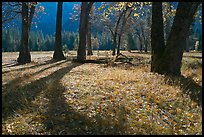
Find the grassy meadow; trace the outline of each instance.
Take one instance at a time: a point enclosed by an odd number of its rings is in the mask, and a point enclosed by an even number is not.
[[[140,135],[202,135],[202,53],[192,52],[184,53],[182,69],[182,76],[176,77],[162,75],[150,72],[151,53],[140,53],[134,50],[130,53],[126,51],[121,52],[132,59],[131,63],[120,61],[113,62],[113,58],[110,51],[94,51],[94,56],[88,56],[87,59],[103,59],[108,61],[108,63],[87,63],[83,64],[71,62],[76,56],[76,51],[70,51],[67,54],[67,60],[57,61],[52,60],[53,52],[31,52],[32,62],[24,65],[16,65],[16,60],[18,56],[18,52],[2,52],[2,134],[7,135],[21,134],[42,135],[75,135],[81,134],[94,135],[92,134],[103,135],[119,134]]]

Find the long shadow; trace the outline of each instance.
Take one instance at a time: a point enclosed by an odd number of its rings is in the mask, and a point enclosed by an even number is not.
[[[17,87],[21,84],[19,83],[25,81],[23,80],[28,80],[29,78],[38,74],[46,70],[60,65],[61,64],[65,63],[65,61],[61,61],[63,62],[59,62],[53,65],[51,65],[48,67],[46,67],[42,69],[41,70],[31,74],[25,74],[22,76],[16,78],[12,80],[8,83],[2,86],[3,91],[6,87],[7,90],[10,86],[12,89],[15,85]],[[12,88],[11,86],[12,84]]]
[[[150,60],[146,60],[148,59],[146,57],[136,56],[138,57],[132,56],[127,56],[132,60],[127,60],[124,58],[119,58],[119,60],[117,60],[113,63],[112,64],[108,64],[102,67],[110,67],[108,66],[112,67],[115,67],[123,69],[130,69],[132,67],[142,67],[142,66],[150,64]]]
[[[184,66],[188,66],[186,67],[193,69],[202,68],[202,62],[196,61],[189,63],[185,63]]]
[[[22,110],[26,108],[27,106],[31,105],[31,101],[34,100],[37,95],[45,88],[49,85],[49,81],[55,78],[56,76],[57,78],[59,74],[64,75],[65,73],[60,74],[62,73],[60,72],[68,72],[73,68],[79,66],[79,64],[73,64],[69,65],[68,66],[58,70],[51,74],[46,77],[44,77],[31,83],[21,87],[22,86],[18,86],[14,88],[12,88],[13,86],[13,82],[12,82],[8,84],[3,88],[2,97],[2,119],[5,119],[11,116],[15,113],[15,111],[20,109]]]
[[[35,81],[22,87],[16,88],[16,90],[12,91],[8,88],[12,83],[9,84],[4,90],[2,96],[2,120],[5,120],[14,114],[18,110],[23,110],[29,107],[33,107],[31,101],[35,99],[43,90],[48,101],[49,99],[48,109],[45,114],[47,117],[43,123],[48,131],[52,134],[83,134],[121,134],[125,133],[126,126],[124,124],[126,121],[126,116],[122,114],[118,120],[115,119],[111,120],[109,116],[102,117],[99,113],[94,117],[90,118],[85,114],[81,114],[75,110],[67,103],[66,99],[63,94],[65,87],[60,83],[60,79],[66,74],[73,68],[82,65],[77,63],[72,63],[72,64],[58,70],[48,76]],[[106,131],[106,133],[103,132]],[[120,110],[115,110],[118,111]],[[63,119],[62,117],[63,114]]]
[[[189,56],[183,55],[183,57],[189,58],[202,59],[202,57],[196,56]]]
[[[72,108],[66,100],[67,100],[63,94],[66,89],[65,88],[60,82],[61,77],[66,73],[67,73],[67,70],[61,70],[57,75],[58,77],[53,79],[51,86],[46,93],[46,97],[49,101],[48,108],[44,115],[48,118],[44,121],[44,124],[48,132],[49,132],[53,135],[57,135],[61,134],[68,135],[93,135],[114,134],[121,134],[125,133],[126,126],[125,125],[126,121],[126,117],[125,114],[120,115],[118,121],[107,116],[103,117],[99,114],[98,113],[93,117],[88,117],[87,114],[82,113],[78,112]],[[121,110],[117,110],[115,111],[119,111]],[[124,106],[120,106],[123,107],[124,109]],[[106,133],[103,132],[106,131]]]
[[[2,67],[6,68],[7,67],[11,67],[17,63],[15,62],[10,62],[12,63],[3,64]]]
[[[26,69],[33,69],[44,65],[51,64],[57,62],[57,60],[55,60],[51,59],[51,60],[46,61],[43,63],[38,64],[26,67],[15,69],[10,70],[6,71],[3,71],[2,74],[4,74],[14,71],[22,71]],[[20,64],[15,64],[11,66],[8,67],[16,66],[20,66]]]
[[[147,52],[141,51],[143,52],[137,51],[132,51],[129,53],[138,54],[144,54],[151,55],[151,52]]]
[[[201,86],[194,81],[191,77],[187,77],[187,78],[183,76],[166,76],[167,84],[172,85],[179,86],[180,88],[183,92],[185,94],[189,95],[191,99],[192,100],[198,104],[200,106],[202,106],[202,86]]]

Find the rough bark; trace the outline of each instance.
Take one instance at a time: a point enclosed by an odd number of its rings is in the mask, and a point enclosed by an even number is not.
[[[194,16],[197,9],[200,3],[198,2],[179,2],[179,5],[178,5],[175,17],[172,27],[171,31],[167,40],[166,48],[165,49],[158,63],[157,63],[155,71],[159,73],[163,74],[180,75],[181,73],[182,58],[185,47],[186,39],[188,35],[190,26],[193,20],[193,16]]]
[[[62,33],[61,35],[62,27],[62,10],[63,2],[58,2],[57,11],[56,27],[55,40],[55,46],[54,50],[53,59],[60,60],[66,59],[64,56],[62,49],[62,35],[61,37]]]
[[[151,44],[152,48],[151,65],[151,72],[158,72],[156,67],[157,67],[158,62],[161,57],[165,47],[164,40],[164,29],[163,25],[162,8],[162,2],[152,2],[152,18],[151,35]]]
[[[17,62],[20,64],[30,63],[31,61],[31,57],[28,45],[29,43],[29,27],[30,29],[29,24],[28,9],[28,2],[23,2],[22,5],[22,34],[21,38],[20,51],[18,59],[17,57]]]

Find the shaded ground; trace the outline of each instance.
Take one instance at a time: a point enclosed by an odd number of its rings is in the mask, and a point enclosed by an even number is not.
[[[123,134],[202,134],[202,111],[201,107],[202,93],[202,58],[201,53],[189,53],[184,55],[182,70],[183,77],[167,77],[163,75],[154,74],[150,72],[150,54],[139,53],[135,52],[131,53],[123,52],[127,56],[133,58],[132,62],[134,65],[128,63],[120,62],[113,63],[110,58],[110,63],[101,64],[87,63],[86,64],[72,63],[69,59],[75,57],[76,52],[71,51],[68,55],[67,60],[57,62],[52,60],[52,52],[37,52],[31,53],[32,58],[32,62],[25,65],[15,65],[18,53],[3,53],[2,60],[2,129],[3,134],[50,134],[54,135],[65,134]],[[112,57],[110,51],[95,51],[94,56],[86,57],[89,59],[97,59]]]

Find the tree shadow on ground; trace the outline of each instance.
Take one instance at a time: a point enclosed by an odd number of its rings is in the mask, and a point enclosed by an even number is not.
[[[116,60],[116,61],[106,64],[104,67],[115,67],[123,69],[130,69],[132,67],[142,67],[150,65],[150,61],[149,58],[140,56],[128,56],[128,58],[124,58],[122,57],[121,59],[121,57]]]
[[[12,63],[3,64],[2,67],[4,68],[8,67],[12,67],[12,66],[16,65],[16,62],[10,62]]]
[[[22,71],[26,69],[34,69],[41,66],[51,64],[59,61],[55,60],[51,59],[52,60],[48,60],[43,63],[38,64],[34,64],[34,65],[26,67],[14,69],[6,71],[3,71],[2,74],[4,74],[14,71]],[[9,67],[19,66],[23,65],[21,64],[16,63],[10,66]]]
[[[3,87],[2,94],[2,119],[5,119],[14,114],[16,110],[23,109],[28,106],[31,105],[31,101],[34,100],[37,95],[48,85],[50,80],[51,80],[55,77],[57,77],[56,73],[57,74],[61,72],[61,70],[65,70],[68,72],[73,68],[78,66],[80,64],[71,64],[66,67],[59,70],[47,76],[35,81],[30,83],[23,86],[20,86],[19,82],[22,82],[18,79],[16,79],[7,84]]]
[[[183,92],[185,94],[189,95],[191,99],[192,100],[198,104],[198,105],[202,107],[202,86],[201,86],[194,81],[191,77],[177,76],[166,76],[166,83],[173,86],[179,86],[180,88]]]
[[[188,68],[195,69],[202,68],[202,60],[200,61],[196,60],[192,62],[190,62],[184,61],[183,65]]]
[[[142,51],[142,52],[138,50],[139,51],[132,51],[129,53],[138,54],[144,54],[151,55],[151,52],[147,51],[149,52],[146,52]]]
[[[126,118],[125,114],[119,115],[121,116],[117,119],[110,119],[112,118],[107,116],[103,117],[97,113],[94,117],[89,117],[87,113],[83,113],[80,111],[73,108],[69,103],[63,93],[67,90],[66,89],[60,82],[60,80],[65,73],[68,71],[63,69],[63,70],[56,72],[58,77],[57,78],[53,77],[54,80],[53,80],[51,85],[47,90],[46,98],[49,100],[48,109],[45,113],[45,114],[47,118],[44,122],[44,124],[48,132],[49,132],[53,135],[57,135],[61,134],[66,135],[93,135],[114,134],[124,134],[126,128],[125,124],[126,122]],[[121,110],[117,110],[115,111],[119,111]],[[123,107],[124,109],[124,106],[120,106]]]
[[[56,61],[54,61],[58,63],[53,64],[38,71],[31,74],[25,74],[16,78],[12,80],[8,83],[2,86],[3,91],[4,90],[8,90],[10,87],[10,89],[14,87],[18,87],[21,83],[20,82],[26,81],[31,77],[36,75],[42,72],[52,68],[60,65],[61,64],[65,63],[65,61],[58,62]],[[38,69],[37,67],[36,69]]]
[[[188,56],[184,55],[183,57],[190,58],[198,59],[202,59],[202,57],[196,56]]]
[[[4,89],[2,95],[2,120],[4,121],[11,116],[13,116],[18,110],[22,111],[26,109],[34,109],[29,111],[33,112],[38,111],[38,107],[32,103],[38,95],[40,95],[42,92],[49,101],[47,105],[47,110],[41,115],[46,115],[46,119],[42,122],[44,125],[46,131],[54,135],[64,134],[68,135],[69,134],[75,135],[79,134],[83,135],[102,134],[124,134],[126,127],[125,122],[126,124],[126,118],[125,114],[120,116],[118,119],[112,119],[108,116],[102,117],[99,113],[90,118],[86,113],[81,113],[71,107],[67,101],[63,93],[67,89],[59,82],[64,75],[69,73],[71,69],[82,64],[77,63],[72,63],[62,68],[47,76],[21,87],[21,86],[17,87],[15,91],[8,88],[13,83],[9,83]],[[120,106],[123,107],[125,106]]]

